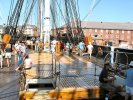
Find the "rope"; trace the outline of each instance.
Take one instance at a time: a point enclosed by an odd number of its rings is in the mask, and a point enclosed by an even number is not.
[[[7,21],[7,25],[9,25],[9,24],[8,21],[9,23],[9,18],[11,15],[13,10],[14,0],[11,0],[11,3],[9,13]]]
[[[18,40],[21,40],[24,36],[23,32],[24,32],[25,27],[28,21],[32,11],[35,4],[37,0],[33,0],[30,7],[29,12],[24,23],[24,24],[20,30],[19,36],[20,34],[21,36],[20,35]]]
[[[98,0],[95,4],[95,0],[92,1],[94,1],[92,7],[92,9],[91,7],[89,11],[84,18],[82,20],[84,21],[92,12],[95,8],[100,2],[102,0]]]

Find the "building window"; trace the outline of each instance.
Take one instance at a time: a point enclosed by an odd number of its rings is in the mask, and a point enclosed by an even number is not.
[[[101,30],[101,33],[103,33],[103,30]]]
[[[95,32],[97,32],[97,29],[95,29]]]
[[[132,32],[130,31],[126,32],[129,34]]]
[[[114,30],[111,30],[111,33],[114,33]]]
[[[96,38],[98,37],[98,34],[96,33],[95,32],[93,36]]]
[[[121,32],[124,33],[124,31]]]
[[[116,33],[119,33],[119,30],[117,30]]]

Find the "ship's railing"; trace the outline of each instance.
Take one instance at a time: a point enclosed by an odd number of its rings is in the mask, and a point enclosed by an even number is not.
[[[101,48],[103,52],[103,55],[99,58],[104,59],[107,54],[111,52],[109,51],[113,51],[110,49],[113,47],[114,48],[114,52],[119,52],[119,55],[121,59],[120,60],[121,63],[125,64],[128,62],[126,61],[127,59],[129,64],[132,60],[133,62],[133,49],[117,48],[119,47],[107,46],[95,45],[92,46],[94,47],[93,50],[92,54],[95,58],[97,56],[98,52],[98,48]],[[126,54],[128,58],[126,58],[124,53],[126,53]]]
[[[129,54],[133,55],[133,53],[125,52],[121,52],[118,50],[114,51],[103,51],[103,55],[105,53],[106,55],[105,56],[101,55],[97,54],[99,53],[96,54],[95,67],[95,76],[96,74],[96,69],[97,71],[96,67],[97,65],[99,66],[99,62],[98,64],[99,60],[102,60],[103,61],[102,65],[100,65],[101,66],[102,66],[103,68],[104,64],[109,63],[110,65],[109,71],[107,72],[109,72],[109,76],[107,77],[115,77],[115,80],[113,82],[114,86],[119,87],[120,91],[119,90],[120,95],[123,91],[124,94],[125,90],[125,84],[126,70],[128,69],[129,63],[128,55],[131,55]],[[122,62],[123,56],[125,60],[123,61]]]
[[[98,65],[99,65],[99,60],[102,60],[103,61],[101,66],[104,67],[102,66],[106,63],[110,63],[110,64],[112,67],[112,72],[113,70],[115,74],[121,77],[125,78],[126,72],[126,71],[128,68],[128,66],[130,62],[128,57],[131,55],[133,55],[133,53],[125,52],[121,52],[118,50],[114,50],[116,51],[103,51],[103,54],[106,53],[106,54],[103,58],[103,56],[104,55],[99,55],[97,52],[96,57],[95,64]],[[123,60],[124,58],[124,62]]]

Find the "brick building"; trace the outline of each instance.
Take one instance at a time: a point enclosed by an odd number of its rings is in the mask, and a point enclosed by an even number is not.
[[[27,37],[32,37],[30,38],[38,36],[37,29],[38,28],[34,25],[26,25],[25,29],[23,34],[29,36]],[[5,32],[4,28],[6,27],[2,25],[0,25],[0,35],[6,34],[3,32]],[[21,30],[22,26],[18,26],[17,29],[18,34],[20,30]],[[0,40],[1,42],[1,38]]]
[[[85,37],[91,36],[94,39],[98,41],[99,40],[104,40],[110,42],[112,42],[113,45],[118,46],[119,46],[120,42],[126,42],[130,45],[133,46],[133,23],[121,23],[105,22],[82,22],[82,27]]]
[[[133,23],[128,23],[130,22],[125,23],[121,23],[109,22],[91,22],[83,21],[82,23],[81,21],[81,26],[85,37],[87,37],[91,36],[93,39],[94,40],[98,41],[96,42],[98,43],[103,40],[108,42],[112,44],[114,46],[120,46],[118,45],[122,42],[123,43],[127,43],[127,44],[131,46],[129,47],[133,47]],[[60,32],[63,33],[66,28],[60,28]]]

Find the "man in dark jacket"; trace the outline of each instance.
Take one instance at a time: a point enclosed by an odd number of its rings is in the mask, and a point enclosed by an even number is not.
[[[110,64],[109,63],[105,63],[107,64],[104,64],[104,67],[101,72],[99,78],[100,83],[100,87],[104,89],[109,91],[109,93],[107,94],[109,98],[112,98],[115,92],[116,92],[116,88],[113,84],[113,82],[115,79],[115,77],[111,76],[110,76],[109,72],[109,68],[111,68]]]

